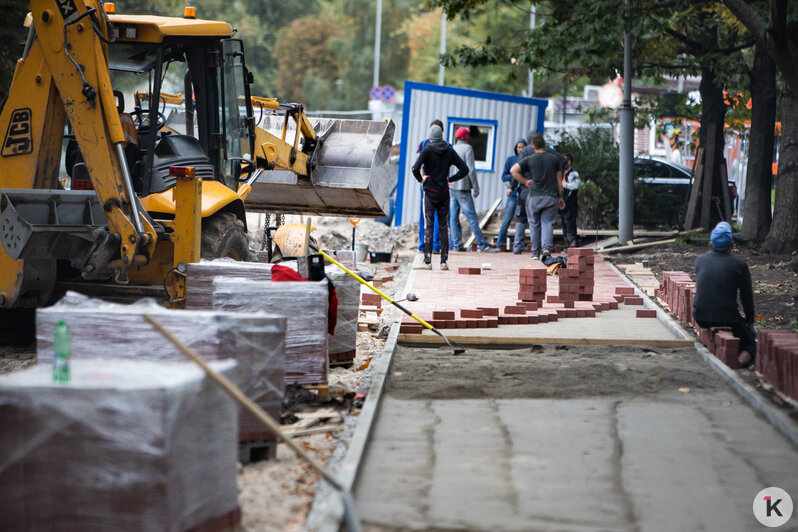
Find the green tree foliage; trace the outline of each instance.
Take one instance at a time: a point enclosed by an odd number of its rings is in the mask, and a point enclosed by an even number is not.
[[[336,91],[335,82],[340,76],[334,52],[329,48],[329,42],[339,31],[334,21],[324,16],[310,16],[298,19],[280,31],[278,35],[274,52],[278,60],[278,75],[275,81],[275,88],[280,98],[293,102],[307,103],[313,101],[316,105],[325,106],[330,104],[330,98]]]
[[[494,43],[498,42],[509,49],[512,43],[522,39],[529,24],[528,13],[506,5],[502,2],[491,1],[470,15],[467,20],[453,19],[447,21],[447,49],[461,51],[482,50],[489,47],[495,48]],[[452,55],[444,57],[446,85],[517,94],[527,87],[527,71],[511,53],[497,56],[480,57],[479,61],[458,60]],[[418,9],[405,23],[403,30],[408,34],[410,52],[409,79],[430,83],[438,83],[438,73],[441,27],[441,10]]]
[[[29,10],[27,3],[16,0],[0,0],[0,9],[4,14],[5,23],[0,28],[0,98],[4,98],[7,94],[10,87],[17,61],[22,55],[27,34],[27,30],[23,25],[25,17]]]
[[[573,133],[564,133],[560,141],[555,148],[558,152],[571,154],[574,159],[574,167],[579,173],[584,185],[580,188],[579,199],[581,217],[598,226],[612,225],[617,219],[618,178],[619,148],[609,129],[589,129],[585,128]]]

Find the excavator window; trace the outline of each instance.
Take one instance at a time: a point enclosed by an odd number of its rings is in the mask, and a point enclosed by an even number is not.
[[[220,83],[222,98],[220,107],[225,131],[225,163],[223,171],[226,184],[235,189],[241,172],[242,162],[250,161],[252,157],[254,139],[251,134],[250,121],[248,117],[252,116],[247,72],[244,62],[243,42],[238,39],[226,39],[221,41],[223,57],[223,74]]]

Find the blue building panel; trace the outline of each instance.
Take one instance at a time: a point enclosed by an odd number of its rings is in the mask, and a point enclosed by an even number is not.
[[[402,120],[401,146],[398,173],[395,225],[414,223],[418,220],[420,209],[420,186],[412,175],[411,170],[419,143],[427,138],[430,123],[435,119],[443,120],[446,137],[453,137],[450,124],[457,123],[492,127],[494,137],[486,158],[486,166],[478,171],[481,193],[475,202],[478,211],[485,211],[499,198],[506,198],[505,185],[500,181],[505,159],[511,154],[516,140],[520,137],[526,138],[530,130],[543,130],[546,100],[477,90],[406,81],[404,88],[404,102]]]

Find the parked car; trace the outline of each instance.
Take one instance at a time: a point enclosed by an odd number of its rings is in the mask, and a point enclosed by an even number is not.
[[[691,180],[691,169],[686,166],[659,159],[636,157],[634,161],[635,187],[635,223],[651,225],[667,225],[680,228],[684,226],[684,220]],[[728,180],[730,203],[733,213],[736,209],[737,189],[733,180]]]

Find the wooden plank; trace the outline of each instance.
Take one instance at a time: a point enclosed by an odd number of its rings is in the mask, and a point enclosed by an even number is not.
[[[685,221],[685,227],[690,228],[695,228],[697,224],[696,213],[698,202],[698,198],[700,197],[703,177],[703,171],[704,165],[703,160],[704,152],[703,148],[699,148],[695,166],[693,170],[694,178],[691,184],[687,211]]]
[[[727,163],[725,158],[722,158],[721,171],[721,181],[723,185],[721,189],[721,195],[723,199],[722,203],[723,207],[722,219],[727,222],[731,223],[732,219],[731,218],[732,214],[729,195],[728,192],[728,178]]]
[[[577,229],[578,236],[583,237],[618,237],[619,230],[603,229]],[[676,230],[662,231],[657,231],[635,230],[635,236],[646,237],[662,237],[673,236],[680,233]],[[483,230],[483,235],[497,235],[498,231]],[[554,229],[552,233],[556,236],[562,236],[562,229]],[[508,231],[508,236],[515,236],[515,229],[511,227]]]
[[[448,340],[467,346],[513,346],[524,347],[533,344],[586,345],[639,345],[653,347],[689,347],[694,345],[695,340],[672,339],[674,340],[630,338],[593,338],[531,337],[481,336],[459,336],[447,333]],[[424,346],[429,345],[446,345],[445,341],[436,335],[428,334],[398,334],[398,341],[404,344]]]
[[[656,241],[630,245],[622,246],[614,248],[609,248],[601,250],[600,253],[604,254],[618,252],[623,251],[627,251],[645,248],[663,244],[671,243],[675,242],[675,239],[668,239],[664,240],[660,240]]]
[[[619,242],[619,238],[616,236],[611,236],[613,237],[606,238],[594,243],[594,249],[599,250],[603,249],[610,246],[617,245]]]
[[[305,429],[297,430],[283,429],[283,431],[287,436],[295,438],[321,433],[334,432],[332,431],[339,432],[343,430],[345,424],[337,424],[333,425],[327,425]]]
[[[478,225],[481,231],[487,224],[495,213],[499,205],[501,204],[502,198],[498,198],[493,204],[486,214],[482,219]],[[464,245],[467,249],[471,246],[475,239],[475,235],[473,233],[467,240]]]

